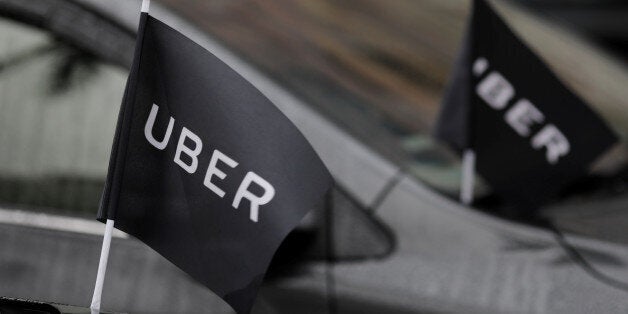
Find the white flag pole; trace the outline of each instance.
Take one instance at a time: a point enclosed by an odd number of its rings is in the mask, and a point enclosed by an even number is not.
[[[148,13],[149,11],[150,4],[150,0],[142,0],[141,12],[143,12]]]
[[[92,314],[97,314],[100,312],[103,286],[107,265],[109,255],[110,247],[114,224],[114,220],[107,219],[106,222],[105,230],[99,263],[94,291],[90,307]],[[141,13],[149,13],[150,0],[142,0],[141,9]]]
[[[90,308],[92,311],[92,313],[99,313],[100,309],[102,292],[103,288],[105,274],[107,266],[108,259],[110,246],[114,224],[114,220],[107,219],[105,229],[102,248],[94,291],[94,292]]]
[[[476,157],[475,152],[471,149],[466,149],[463,153],[461,175],[460,197],[460,201],[465,205],[471,205],[473,201],[474,197],[475,171],[475,167]]]
[[[466,148],[463,152],[462,161],[460,193],[460,200],[462,204],[469,206],[473,203],[474,197],[476,158],[475,151],[471,148]],[[473,64],[472,71],[473,75],[477,77],[481,76],[488,68],[489,64],[486,58],[480,56]],[[471,108],[469,113],[470,121],[467,123],[472,123],[472,119]],[[469,128],[469,137],[472,137],[472,128]]]

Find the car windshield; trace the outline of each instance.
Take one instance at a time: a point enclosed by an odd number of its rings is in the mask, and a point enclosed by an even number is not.
[[[467,4],[442,1],[385,2],[365,1],[344,3],[296,1],[255,2],[220,1],[204,6],[165,0],[164,4],[210,35],[378,154],[400,167],[403,171],[454,200],[459,195],[460,169],[459,155],[434,139],[432,133],[443,94],[463,35],[469,8]],[[1,19],[3,45],[0,49],[0,99],[4,113],[0,118],[0,143],[7,148],[0,152],[0,202],[11,207],[28,207],[93,217],[102,188],[117,111],[132,53],[133,31],[89,10],[59,10],[54,23],[45,24],[29,15],[6,11],[12,19]],[[623,32],[603,32],[598,28],[583,26],[560,6],[523,2],[536,12],[511,3],[497,6],[523,38],[538,50],[570,87],[578,90],[621,136],[628,133],[624,106],[625,92],[621,84],[626,74]],[[625,181],[622,168],[617,167],[624,153],[616,153],[600,165],[602,176],[613,179],[586,182],[575,188],[575,193],[593,195],[593,205],[599,198],[599,189],[621,195]],[[480,182],[478,207],[491,211],[496,205],[489,188]],[[573,201],[552,210],[558,215],[579,220],[573,213],[582,211],[585,216],[591,209],[574,209]],[[591,10],[591,3],[583,1],[570,10]],[[577,232],[590,229],[578,222],[567,228]],[[81,33],[69,21],[82,21]],[[566,49],[577,50],[579,54],[561,55]],[[552,40],[566,35],[571,41]],[[582,62],[581,68],[573,68],[574,62]],[[70,1],[60,6],[77,6]],[[591,41],[604,45],[608,50],[599,47]]]
[[[381,155],[398,165],[404,172],[452,199],[458,199],[461,176],[460,157],[448,147],[434,139],[432,130],[437,119],[441,100],[465,30],[470,2],[442,1],[354,1],[344,2],[322,1],[224,1],[201,7],[172,0],[165,0],[167,5],[222,42],[228,47]],[[623,139],[628,134],[625,85],[627,80],[626,19],[618,18],[625,15],[625,5],[618,1],[555,1],[499,1],[494,4],[510,25],[549,65],[565,83],[596,110]],[[545,212],[556,219],[564,229],[614,241],[628,242],[620,222],[626,202],[623,192],[628,178],[624,175],[626,155],[624,144],[597,161],[589,177],[563,193]],[[494,195],[486,184],[480,182],[477,191],[477,208],[504,217],[509,218],[508,205]],[[596,210],[601,201],[608,209],[602,213]],[[598,218],[598,223],[590,223],[591,215]]]
[[[280,84],[341,126],[352,135],[378,152],[441,191],[454,195],[458,187],[457,158],[433,142],[431,133],[439,108],[440,100],[463,33],[467,7],[435,1],[396,2],[366,1],[345,3],[329,1],[223,2],[200,8],[190,5],[181,5],[174,1],[165,1],[175,10],[190,19]],[[202,10],[202,19],[197,17],[198,10]]]
[[[447,147],[433,139],[432,132],[439,110],[441,100],[463,36],[469,9],[468,2],[436,1],[358,1],[344,2],[322,1],[255,1],[251,2],[225,1],[202,7],[166,0],[166,4],[221,41],[231,49],[339,125],[355,137],[420,180],[444,194],[457,198],[460,179],[459,157]],[[621,135],[626,134],[623,93],[619,83],[625,76],[625,68],[626,52],[622,35],[610,35],[599,28],[582,26],[581,20],[571,16],[591,12],[590,24],[603,18],[605,10],[594,11],[592,2],[576,1],[570,6],[540,1],[522,1],[518,4],[500,2],[497,6],[520,34],[546,59],[570,87],[574,88],[606,118]],[[613,49],[611,54],[590,43],[591,39]],[[577,70],[571,66],[576,62],[598,64]],[[562,51],[577,50],[580,54],[563,56]],[[589,71],[591,78],[582,78],[581,70]],[[617,2],[609,1],[606,7],[617,6]],[[554,38],[566,37],[570,39],[557,42]],[[618,63],[621,69],[611,69]],[[591,35],[585,40],[580,36]]]
[[[235,71],[250,70],[252,84],[271,85],[288,104],[276,104],[281,110],[308,111],[293,122],[299,127],[315,121],[349,147],[331,145],[334,176],[343,178],[333,191],[333,212],[311,214],[286,238],[272,262],[264,283],[277,286],[262,292],[261,312],[294,312],[294,308],[311,308],[310,313],[320,313],[329,296],[328,284],[338,278],[338,298],[357,313],[453,312],[460,306],[463,312],[530,312],[547,303],[547,309],[557,308],[586,294],[614,297],[588,277],[571,275],[574,267],[555,251],[556,243],[542,239],[540,229],[507,221],[510,206],[479,177],[473,206],[460,206],[461,154],[433,137],[433,132],[467,25],[471,1],[418,0],[256,0],[248,1],[226,0],[198,1],[154,0],[150,13],[170,18],[164,22],[194,39],[234,57]],[[133,56],[139,1],[62,0],[0,1],[0,240],[0,297],[37,298],[82,306],[90,298],[104,226],[95,220],[107,172],[118,113]],[[604,249],[586,245],[583,251],[618,273],[625,264],[619,256],[628,242],[626,207],[628,203],[628,152],[624,144],[628,131],[628,15],[628,5],[622,0],[582,0],[560,1],[514,0],[491,2],[517,34],[536,52],[568,87],[577,92],[619,137],[621,143],[594,163],[588,175],[542,209],[560,229],[605,244]],[[196,312],[210,308],[220,313],[232,313],[226,304],[138,240],[114,230],[106,304],[125,312]],[[564,292],[568,302],[552,298],[573,282],[579,284],[574,293]],[[357,146],[362,155],[348,154]]]

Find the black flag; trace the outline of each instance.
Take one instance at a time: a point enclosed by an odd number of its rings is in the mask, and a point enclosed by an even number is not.
[[[452,145],[457,150],[473,149],[477,157],[477,170],[496,192],[515,203],[532,210],[547,201],[563,188],[585,173],[589,165],[616,142],[616,137],[600,118],[579,98],[565,87],[549,69],[509,28],[484,0],[476,0],[474,4],[473,12],[465,40],[444,101],[436,128],[436,136]]]
[[[309,210],[323,207],[326,195],[333,183],[330,174],[308,142],[291,122],[253,86],[213,55],[178,32],[147,14],[142,12],[135,56],[121,108],[110,161],[109,171],[98,218],[115,220],[116,227],[138,238],[221,297],[239,313],[249,312],[270,261],[281,242]]]

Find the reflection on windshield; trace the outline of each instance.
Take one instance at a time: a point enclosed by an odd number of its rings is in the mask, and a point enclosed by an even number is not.
[[[436,188],[451,195],[457,194],[459,176],[457,158],[431,140],[431,130],[439,108],[440,99],[464,26],[467,4],[430,1],[408,1],[391,3],[387,1],[353,1],[345,2],[323,1],[222,1],[200,8],[170,0],[165,2],[203,28],[281,84],[344,128],[360,140]],[[196,18],[198,10],[203,10],[202,18]]]
[[[126,72],[118,67],[104,64],[88,53],[60,43],[46,33],[8,20],[0,20],[0,42],[4,43],[0,48],[0,109],[3,113],[0,117],[0,172],[0,203],[14,207],[54,208],[58,210],[91,216],[96,212],[104,179],[118,108],[126,76]]]
[[[458,51],[471,1],[379,1],[375,0],[327,1],[278,0],[216,1],[204,7],[172,0],[163,0],[166,4],[218,39],[245,59],[344,128],[351,134],[435,189],[457,198],[459,182],[459,158],[431,138],[431,132],[450,70]],[[624,105],[625,91],[619,82],[627,80],[626,73],[613,59],[573,34],[577,31],[587,32],[594,27],[577,22],[572,30],[565,30],[534,17],[522,6],[500,1],[495,4],[511,25],[550,65],[564,81],[589,103],[622,135],[628,134],[625,122],[628,118]],[[552,16],[564,16],[551,21],[579,21],[585,17],[597,21],[605,11],[589,1],[576,1],[543,5],[543,1],[523,1],[517,1]],[[620,27],[600,24],[598,30],[622,38]],[[606,10],[613,4],[620,9],[619,2],[608,0]],[[482,185],[478,195],[486,195],[486,186]],[[582,18],[572,17],[568,12],[579,12]]]

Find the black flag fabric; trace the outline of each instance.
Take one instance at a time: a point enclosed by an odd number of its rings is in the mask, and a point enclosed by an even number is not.
[[[584,174],[591,163],[616,142],[616,137],[600,118],[580,99],[563,85],[549,69],[510,29],[485,0],[476,0],[466,37],[441,108],[440,116],[434,134],[459,151],[471,148],[477,155],[476,169],[498,194],[523,208],[533,210],[555,196],[557,192]]]
[[[213,55],[183,35],[146,13],[142,13],[135,56],[121,108],[110,160],[109,170],[98,218],[115,220],[115,226],[141,240],[222,298],[239,313],[249,312],[270,261],[283,239],[301,220],[309,210],[324,207],[328,192],[333,184],[330,174],[308,142],[291,122],[253,86]]]

